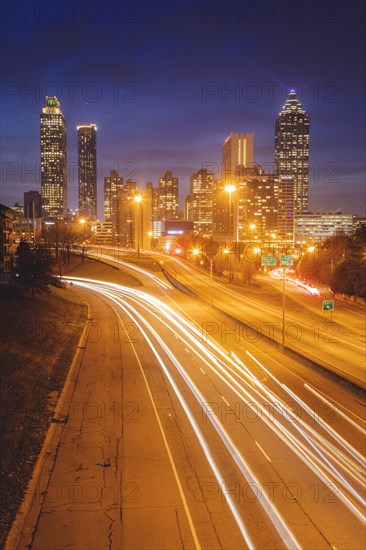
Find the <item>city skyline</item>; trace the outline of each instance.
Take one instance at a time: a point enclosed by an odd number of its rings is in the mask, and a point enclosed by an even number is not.
[[[10,14],[4,32],[8,48],[3,60],[2,203],[22,202],[23,191],[40,188],[37,119],[46,94],[59,97],[68,127],[69,207],[77,205],[77,125],[95,123],[99,129],[98,217],[102,218],[103,179],[116,167],[124,178],[135,177],[142,188],[147,180],[156,184],[163,171],[170,170],[179,177],[182,197],[188,194],[190,176],[208,163],[220,173],[222,142],[232,132],[254,132],[256,147],[255,162],[264,166],[273,164],[274,135],[273,125],[291,87],[295,87],[312,120],[312,131],[310,147],[309,210],[339,210],[360,215],[364,214],[364,183],[363,178],[364,140],[362,124],[364,77],[360,71],[362,44],[361,24],[363,6],[358,3],[338,4],[333,13],[325,9],[316,14],[305,2],[298,2],[298,21],[290,22],[295,15],[277,10],[272,21],[263,7],[260,22],[251,22],[244,12],[237,18],[222,15],[221,3],[191,3],[135,2],[130,13],[122,13],[119,22],[113,21],[111,11],[101,9],[98,25],[98,52],[91,42],[94,26],[85,16],[70,21],[65,11],[60,23],[54,28],[45,20]],[[23,41],[39,63],[35,66],[17,62]],[[23,28],[15,44],[13,26],[18,24]],[[15,136],[14,130],[21,122],[22,134]],[[286,39],[278,43],[273,39],[282,34]],[[154,36],[154,46],[149,49],[149,39]],[[312,48],[318,52],[315,63]],[[219,33],[222,38],[218,44],[215,38]],[[42,46],[45,42],[49,45],[46,52]],[[66,32],[69,40],[60,39]],[[311,35],[311,49],[307,44]],[[122,30],[111,34],[111,29]]]

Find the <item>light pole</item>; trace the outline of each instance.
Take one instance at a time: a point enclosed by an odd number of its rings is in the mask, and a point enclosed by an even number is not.
[[[84,261],[84,226],[86,221],[87,220],[83,219],[78,220],[80,221],[82,228],[82,264]]]
[[[251,224],[250,227],[250,228],[252,231],[252,239],[254,243],[254,232],[256,227],[255,224]]]
[[[142,199],[141,195],[137,195],[133,198],[136,203],[137,207],[135,234],[137,233],[137,254],[139,259],[140,257],[140,203]]]

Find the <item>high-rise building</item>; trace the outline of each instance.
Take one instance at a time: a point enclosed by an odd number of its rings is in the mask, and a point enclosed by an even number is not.
[[[49,220],[62,218],[65,215],[67,207],[67,164],[66,141],[66,123],[60,108],[60,104],[57,97],[50,97],[46,96],[46,105],[42,110],[40,117],[41,180],[42,208],[42,217]]]
[[[97,216],[97,128],[95,124],[77,126],[78,134],[78,173],[79,179],[78,183],[79,197],[79,212],[80,216],[92,220],[96,220]]]
[[[309,168],[309,116],[304,110],[297,97],[295,90],[291,90],[287,100],[275,122],[275,174],[279,176],[285,176],[294,178],[294,190],[295,214],[308,211],[308,190]]]
[[[190,177],[190,194],[188,200],[186,201],[187,217],[188,220],[193,221],[195,234],[211,235],[213,230],[212,221],[213,195],[214,174],[205,168],[204,167]]]
[[[226,191],[227,183],[222,179],[214,180],[213,189],[213,205],[212,209],[213,231],[214,240],[226,241],[231,242],[233,239],[233,195],[236,191]]]
[[[277,230],[278,228],[278,237],[285,241],[293,241],[294,237],[294,222],[295,218],[294,205],[294,179],[289,176],[278,176],[277,192],[278,212]]]
[[[30,191],[24,193],[24,218],[29,219],[42,218],[42,207],[41,194],[37,191],[30,190]]]
[[[129,180],[127,180],[125,184],[118,194],[118,222],[117,243],[125,247],[133,247],[135,239],[135,230],[136,204],[134,201],[137,191],[136,182]]]
[[[237,241],[263,241],[270,240],[273,234],[284,240],[292,240],[294,228],[293,197],[293,179],[279,177],[272,174],[266,174],[260,165],[242,170],[235,184],[230,186],[222,180],[216,180],[213,201],[213,231],[217,240],[222,240],[226,242]]]
[[[234,183],[243,168],[251,168],[254,164],[254,134],[250,133],[246,134],[242,133],[231,133],[226,139],[223,145],[222,180],[227,183]]]
[[[178,219],[179,215],[178,190],[178,184],[179,182],[177,177],[173,177],[172,171],[167,171],[164,176],[159,179],[159,219],[163,221],[170,220]]]
[[[123,189],[124,182],[123,177],[119,175],[117,171],[112,169],[109,176],[104,178],[104,216],[105,222],[112,222],[112,240],[118,242],[119,211],[118,204],[118,195]]]

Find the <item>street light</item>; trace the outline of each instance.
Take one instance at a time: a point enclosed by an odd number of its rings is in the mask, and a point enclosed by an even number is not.
[[[82,228],[82,262],[84,262],[84,226],[86,221],[87,220],[83,219],[78,220],[80,221]]]
[[[250,226],[249,226],[252,231],[252,239],[254,242],[254,231],[256,227],[256,225],[254,224],[250,224]]]
[[[135,203],[136,201],[137,207],[137,211],[135,229],[135,235],[137,232],[137,250],[138,258],[140,258],[140,217],[139,219],[140,213],[140,203],[142,199],[141,195],[136,195],[134,198]]]
[[[225,186],[225,190],[229,195],[229,240],[231,243],[232,239],[232,194],[235,190],[236,189],[235,185],[231,184]]]

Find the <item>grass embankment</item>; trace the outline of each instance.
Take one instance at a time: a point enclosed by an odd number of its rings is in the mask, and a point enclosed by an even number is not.
[[[52,287],[45,293],[36,296],[33,302],[28,295],[3,285],[0,289],[1,307],[0,371],[0,392],[1,414],[0,418],[1,460],[0,548],[2,547],[20,504],[45,437],[59,393],[62,389],[87,316],[87,305],[74,291]]]

